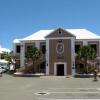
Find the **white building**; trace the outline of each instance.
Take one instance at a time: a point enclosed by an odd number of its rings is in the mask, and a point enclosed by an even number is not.
[[[89,45],[95,49],[98,57],[100,56],[100,36],[96,35],[95,33],[91,32],[86,29],[67,29],[57,28],[59,29],[51,30],[41,30],[31,35],[21,39],[16,39],[13,41],[14,45],[14,49],[13,50],[15,55],[19,56],[18,57],[20,67],[26,66],[25,65],[25,53],[26,53],[28,48],[36,46],[34,47],[36,47],[41,50],[41,51],[44,56],[43,60],[37,68],[36,72],[42,72],[42,71],[46,73],[46,75],[74,75],[75,73],[75,67],[76,69],[75,62],[75,51],[76,53],[78,49],[84,45]]]
[[[10,53],[10,50],[6,48],[3,48],[0,44],[0,59],[4,59],[4,53]]]
[[[8,62],[4,59],[4,53],[10,53],[10,50],[6,48],[2,48],[1,44],[0,46],[0,68],[5,67],[3,68],[7,68],[7,66]]]

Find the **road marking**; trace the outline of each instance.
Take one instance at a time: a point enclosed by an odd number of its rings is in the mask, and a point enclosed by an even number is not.
[[[40,100],[85,100],[83,99],[62,99],[50,98],[37,98]],[[84,99],[87,100],[91,100],[91,99]],[[92,100],[96,100],[97,99],[93,99]]]
[[[39,98],[39,100],[69,100],[69,99],[55,99],[55,98]],[[75,100],[75,99],[70,99],[70,100]],[[76,100],[78,100],[76,99]]]
[[[64,93],[69,94],[74,94],[72,93],[79,94],[88,94],[86,93],[91,94],[99,94],[100,92],[88,92],[84,91],[86,92],[49,92],[50,94],[54,93],[52,94],[66,94]]]
[[[55,99],[55,98],[39,98],[39,100],[69,100],[69,99]],[[76,100],[74,99],[74,100]],[[71,99],[70,99],[71,100]]]
[[[55,95],[59,94],[57,95],[64,94],[76,94],[74,95],[78,94],[76,95],[85,94],[100,94],[100,91],[97,91],[100,90],[100,88],[49,88],[53,90],[58,89],[74,89],[78,90],[85,89],[83,90],[87,89],[86,90],[90,89],[90,91],[80,91],[76,92],[78,91],[72,92],[51,92],[49,91],[50,94],[48,95],[57,94]],[[49,98],[39,98],[39,100],[70,100],[68,99],[63,99]],[[91,92],[91,89],[96,89],[98,90],[96,91]],[[72,100],[78,100],[76,99],[69,99]],[[92,100],[90,99],[84,99],[87,100]],[[78,99],[81,100],[85,100],[83,99]],[[91,99],[94,100],[96,99]]]
[[[84,89],[88,90],[91,89],[95,89],[99,90],[100,88],[48,88],[54,90],[58,90],[62,89],[60,90],[65,89],[63,90],[70,89],[74,89],[78,90],[82,89],[86,90]]]

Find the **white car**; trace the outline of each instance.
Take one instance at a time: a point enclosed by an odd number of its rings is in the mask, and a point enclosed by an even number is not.
[[[7,71],[8,70],[3,67],[0,67],[0,73],[3,73]]]

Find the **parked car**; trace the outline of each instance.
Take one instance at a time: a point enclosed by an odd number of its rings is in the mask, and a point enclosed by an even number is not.
[[[3,73],[7,71],[7,69],[3,67],[0,67],[0,73]]]

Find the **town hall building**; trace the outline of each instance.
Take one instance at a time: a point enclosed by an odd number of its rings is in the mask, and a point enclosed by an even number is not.
[[[40,60],[36,66],[35,71],[38,72],[44,73],[47,75],[52,75],[59,76],[59,75],[63,76],[70,75],[74,75],[76,72],[76,66],[77,68],[75,61],[76,53],[78,50],[80,48],[85,45],[89,45],[95,49],[97,54],[96,54],[98,58],[100,55],[100,36],[97,35],[92,32],[91,32],[86,29],[69,29],[57,28],[59,29],[49,30],[41,30],[34,33],[24,38],[20,39],[15,39],[13,42],[13,47],[14,55],[18,56],[17,57],[17,66],[22,67],[24,67],[26,62],[26,58],[25,55],[27,51],[30,47],[36,47],[41,51],[42,55],[40,58]],[[28,63],[27,67],[28,66],[31,66],[31,61],[26,63]]]

